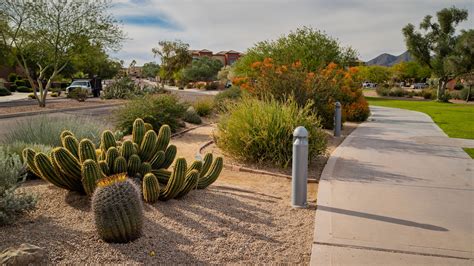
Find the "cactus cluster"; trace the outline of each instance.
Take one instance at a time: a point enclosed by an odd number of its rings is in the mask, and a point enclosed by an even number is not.
[[[170,144],[171,132],[169,126],[163,124],[157,135],[150,126],[141,119],[136,119],[133,125],[132,138],[122,142],[116,139],[111,131],[107,130],[102,133],[100,144],[98,148],[88,139],[78,140],[72,132],[65,130],[60,135],[62,147],[54,148],[50,156],[42,153],[38,153],[28,148],[23,151],[23,156],[30,170],[35,174],[54,185],[66,189],[92,195],[99,180],[112,175],[122,174],[140,181],[143,194],[143,199],[147,202],[152,203],[158,200],[166,200],[183,197],[192,190],[205,188],[215,181],[223,168],[223,161],[220,157],[213,160],[212,154],[207,154],[202,162],[196,161],[188,167],[184,158],[177,158],[173,171],[167,170],[173,163],[177,154],[177,147]]]

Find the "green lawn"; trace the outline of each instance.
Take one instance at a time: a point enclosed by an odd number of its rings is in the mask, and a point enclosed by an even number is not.
[[[463,148],[463,149],[470,157],[474,159],[474,148]]]
[[[474,139],[474,105],[463,104],[443,103],[431,101],[395,100],[371,97],[366,97],[370,105],[379,106],[399,108],[422,112],[428,114],[433,120],[449,137],[456,138]],[[472,158],[474,150],[468,151]]]

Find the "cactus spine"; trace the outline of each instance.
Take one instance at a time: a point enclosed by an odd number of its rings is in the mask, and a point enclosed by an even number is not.
[[[82,183],[84,190],[88,196],[92,195],[96,187],[96,182],[103,177],[102,176],[101,170],[97,162],[91,159],[88,159],[83,162],[81,173],[82,177]]]
[[[191,190],[196,189],[198,181],[199,175],[199,171],[195,169],[192,169],[186,176],[184,186],[181,191],[177,194],[175,198],[181,198],[189,193]]]
[[[101,148],[105,151],[109,150],[110,147],[116,147],[116,141],[113,133],[109,130],[106,130],[102,132],[101,141]]]
[[[74,136],[70,135],[66,135],[62,140],[63,147],[70,151],[76,158],[78,157],[78,153],[79,143],[77,139]]]
[[[79,158],[81,162],[83,162],[89,159],[96,161],[97,161],[97,158],[95,146],[89,139],[84,139],[80,141],[79,146]]]
[[[154,174],[150,173],[148,173],[144,176],[142,185],[143,187],[143,197],[145,201],[149,203],[153,203],[157,201],[159,197],[160,192],[160,188],[159,183],[157,179]]]
[[[173,173],[167,183],[166,187],[161,191],[160,196],[160,200],[164,200],[165,201],[173,198],[177,195],[178,195],[181,190],[183,187],[185,180],[187,167],[186,160],[183,158],[177,158]]]
[[[221,172],[223,168],[223,158],[221,157],[217,157],[208,173],[204,173],[203,177],[199,177],[197,188],[199,189],[203,189],[207,187],[217,180],[217,179]]]
[[[124,141],[121,147],[120,151],[122,156],[127,160],[129,159],[132,154],[134,154],[134,150],[133,142],[129,140],[125,141]]]
[[[138,145],[140,146],[142,142],[143,138],[145,134],[145,124],[143,120],[138,118],[138,119],[135,120],[133,124],[132,135],[132,141]]]
[[[169,126],[167,125],[163,125],[160,129],[158,134],[157,145],[157,150],[161,151],[165,151],[168,146],[169,143],[171,138],[171,130]]]
[[[115,174],[126,173],[127,171],[127,162],[124,157],[120,156],[118,157],[117,157],[114,163],[114,166],[113,171]]]
[[[161,166],[158,168],[169,168],[171,164],[172,164],[177,153],[177,149],[175,145],[169,145],[165,153],[165,159]]]
[[[126,175],[118,175],[100,180],[94,193],[92,199],[92,206],[96,228],[100,237],[107,242],[126,243],[134,240],[141,236],[143,224],[143,207],[140,197],[139,190],[133,182],[127,179]]]
[[[156,147],[157,137],[156,133],[152,130],[151,130],[147,132],[146,133],[140,147],[140,156],[143,162],[144,161],[148,161],[152,158],[155,153]]]

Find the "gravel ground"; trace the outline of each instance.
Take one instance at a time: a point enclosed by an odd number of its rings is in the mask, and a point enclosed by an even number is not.
[[[46,107],[40,107],[36,105],[23,105],[8,107],[0,107],[0,114],[6,114],[27,112],[40,111],[56,109],[61,109],[79,107],[83,107],[98,106],[108,104],[112,104],[125,102],[122,100],[103,100],[96,98],[92,98],[83,102],[79,102],[75,100],[70,99],[66,99],[63,101],[53,101],[49,103],[47,101]],[[30,101],[36,101],[35,99]]]
[[[266,263],[309,264],[313,234],[317,184],[309,184],[310,207],[306,209],[291,209],[290,204],[291,181],[282,178],[224,170],[218,181],[207,189],[194,191],[181,200],[172,200],[151,205],[145,204],[144,235],[130,244],[108,244],[99,239],[94,228],[92,215],[88,199],[75,193],[56,188],[39,180],[26,182],[23,189],[38,195],[40,199],[37,210],[19,219],[16,224],[0,228],[0,250],[27,242],[47,249],[49,263],[74,264],[80,263],[167,264],[175,263],[186,264],[245,264]],[[189,159],[193,159],[199,146],[210,138],[208,126],[190,132],[171,142],[178,146],[178,154]]]

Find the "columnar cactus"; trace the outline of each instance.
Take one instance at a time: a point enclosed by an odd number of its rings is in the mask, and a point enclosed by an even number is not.
[[[153,130],[149,130],[151,131],[146,132],[141,144],[139,153],[142,160],[143,161],[149,161],[154,156],[156,149],[157,136],[155,132]]]
[[[97,162],[91,159],[88,159],[83,162],[81,171],[82,181],[83,188],[87,195],[91,196],[93,193],[96,187],[96,182],[102,178],[102,173],[100,168]]]
[[[148,130],[153,130],[153,125],[149,123],[146,123],[144,124],[145,128],[145,132],[150,131]]]
[[[61,188],[70,189],[68,184],[65,183],[62,179],[60,175],[55,169],[51,162],[50,158],[46,155],[43,153],[38,153],[34,156],[34,160],[35,168],[38,172],[40,177],[46,181],[50,182],[52,184]]]
[[[177,196],[181,190],[185,182],[186,173],[187,167],[186,160],[183,158],[177,158],[173,173],[169,179],[165,188],[161,191],[160,196],[160,200],[161,200],[165,201],[173,198]]]
[[[165,151],[168,146],[169,143],[171,138],[171,130],[169,126],[167,125],[163,125],[160,129],[158,134],[157,145],[157,150],[160,151]]]
[[[160,192],[160,188],[159,183],[155,175],[151,173],[148,173],[144,176],[142,184],[143,188],[142,188],[144,200],[148,203],[152,203],[156,202],[159,198]]]
[[[138,118],[138,119],[135,120],[133,124],[132,135],[132,141],[138,145],[140,147],[141,144],[145,134],[145,124],[143,120]]]
[[[143,209],[139,190],[133,182],[128,179],[126,175],[122,175],[112,176],[101,180],[97,183],[97,187],[92,197],[92,207],[94,215],[95,225],[99,235],[103,240],[107,242],[124,243],[132,241],[141,236],[143,224]]]
[[[118,156],[120,157],[117,157],[114,163],[113,171],[115,174],[126,173],[127,173],[127,163],[126,159],[122,156]]]
[[[52,160],[56,163],[59,168],[60,172],[65,176],[63,177],[76,181],[80,181],[81,177],[81,165],[78,159],[68,150],[62,147],[58,147],[53,150],[51,154],[52,156]]]
[[[191,190],[196,189],[198,181],[199,175],[199,171],[195,169],[194,169],[187,173],[184,184],[184,186],[181,190],[176,196],[175,198],[181,198],[189,193]]]
[[[134,149],[133,142],[129,140],[125,141],[124,141],[121,147],[120,151],[122,156],[127,160],[129,159],[131,155],[135,154],[134,151]]]
[[[76,158],[78,155],[79,142],[78,141],[73,135],[67,135],[62,139],[62,143],[63,147],[70,151]]]
[[[95,146],[89,139],[84,139],[80,141],[79,146],[79,159],[82,163],[83,162],[87,160],[90,159],[94,161],[97,161],[97,156]]]
[[[158,151],[150,161],[151,166],[155,169],[159,169],[164,162],[165,160],[165,155],[164,151]]]
[[[142,176],[144,176],[148,173],[151,173],[152,169],[152,167],[150,163],[144,162],[143,162],[140,167],[139,172]]]
[[[166,169],[170,167],[173,162],[174,158],[175,158],[177,153],[177,149],[175,145],[169,145],[165,152],[165,159],[164,161],[159,168],[164,168]]]
[[[113,132],[109,130],[104,130],[101,136],[101,143],[100,143],[102,150],[106,151],[109,150],[110,147],[116,147],[116,141]]]
[[[201,177],[199,178],[197,187],[198,189],[202,189],[206,188],[214,182],[216,181],[221,172],[223,168],[223,158],[218,156],[212,165],[210,170]],[[203,172],[200,173],[203,174]]]
[[[116,159],[120,156],[118,149],[116,147],[112,147],[107,150],[105,159],[108,165],[110,170],[113,170],[114,168],[114,163]]]
[[[98,163],[99,166],[103,174],[105,174],[107,177],[110,173],[110,169],[106,161],[104,160],[100,160]]]

